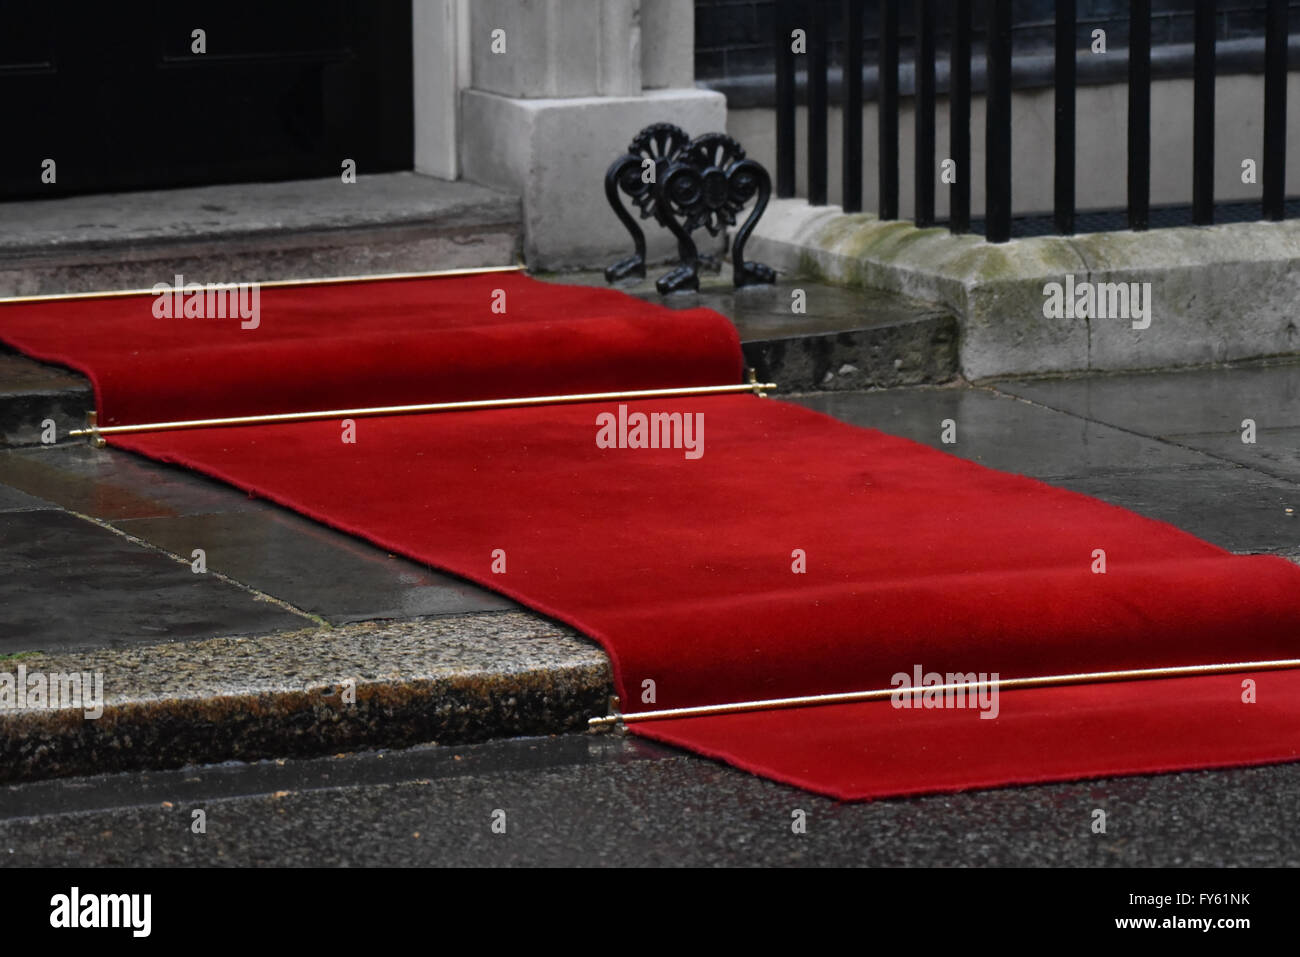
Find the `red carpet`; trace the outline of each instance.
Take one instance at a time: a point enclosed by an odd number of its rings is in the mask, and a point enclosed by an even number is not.
[[[906,440],[849,426],[796,406],[748,395],[627,402],[628,411],[703,414],[701,457],[680,448],[599,448],[597,417],[619,403],[356,419],[356,444],[344,444],[338,421],[159,433],[111,440],[114,445],[203,471],[405,555],[471,578],[579,628],[609,649],[626,711],[888,687],[896,672],[997,672],[1003,677],[1300,657],[1300,569],[1278,557],[1236,557],[1165,524],[1028,479],[992,471]],[[614,293],[499,276],[263,290],[259,329],[241,330],[234,320],[154,320],[146,297],[0,308],[0,337],[26,352],[92,373],[111,421],[137,421],[488,396],[717,384],[740,379],[739,347],[729,323],[707,310],[671,311]],[[897,709],[885,702],[648,723],[634,730],[821,793],[856,798],[1134,772],[1259,763],[1300,758],[1300,673],[1292,671],[1001,692],[997,720],[981,720],[977,710]],[[492,289],[507,291],[507,316],[490,313]],[[1241,701],[1245,677],[1257,681],[1257,703]],[[1106,550],[1107,574],[1093,574],[1093,551]],[[806,574],[791,572],[796,548],[806,554]],[[493,573],[493,552],[504,550],[506,573]],[[641,703],[646,681],[654,682],[655,704]]]

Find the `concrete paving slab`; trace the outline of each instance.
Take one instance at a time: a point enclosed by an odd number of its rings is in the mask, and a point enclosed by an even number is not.
[[[155,463],[133,454],[109,448],[96,449],[83,442],[73,442],[62,446],[0,451],[0,483],[48,500],[63,508],[106,521],[212,513],[243,513],[270,508],[268,504],[186,470]]]
[[[0,485],[0,512],[15,511],[25,511],[35,509],[49,509],[58,507],[52,503],[4,485]]]
[[[138,644],[228,634],[260,634],[302,627],[308,618],[211,575],[195,574],[189,564],[137,543],[85,519],[57,510],[0,511],[0,654]]]
[[[385,552],[362,541],[270,505],[255,513],[222,513],[115,521],[114,526],[176,555],[190,555],[195,548],[203,548],[209,568],[266,593],[274,595],[333,624],[385,618],[407,618],[517,609],[517,603],[470,583]]]
[[[1020,473],[1044,480],[1149,468],[1160,469],[1205,467],[1220,464],[1208,456],[1153,439],[979,389],[964,387],[943,387],[792,396],[789,400],[852,424],[906,437],[992,468]],[[956,442],[946,445],[942,440],[947,420],[954,425]]]
[[[1184,434],[1173,438],[1178,444],[1205,452],[1221,459],[1232,461],[1278,478],[1300,481],[1300,428],[1257,429],[1254,443],[1242,442],[1243,432],[1235,431],[1225,434]]]
[[[992,383],[998,390],[1086,418],[1145,434],[1166,437],[1192,434],[1241,432],[1243,419],[1253,418],[1259,428],[1300,428],[1300,363],[1289,362],[1140,374],[1106,375],[1034,380],[1002,380]]]
[[[456,578],[401,558],[196,473],[157,463],[126,452],[77,444],[0,453],[0,491],[0,511],[12,499],[16,507],[59,507],[96,518],[174,555],[188,558],[196,548],[203,548],[208,569],[285,601],[292,606],[336,624],[352,621],[514,609],[515,603]]]
[[[1062,479],[1058,484],[1158,520],[1165,521],[1228,550],[1243,553],[1282,553],[1300,546],[1300,484],[1284,481],[1239,466],[1201,469],[1166,469]]]
[[[882,866],[1149,867],[1300,866],[1300,845],[1292,818],[1300,793],[1300,764],[1097,780],[850,804],[839,803],[633,738],[570,736],[405,750],[28,783],[0,788],[0,863],[16,866],[649,866]],[[190,824],[195,810],[205,811],[207,833],[193,834]],[[506,833],[492,833],[492,814],[498,808],[506,813]],[[805,811],[806,833],[791,831],[792,810]],[[1096,809],[1107,812],[1106,834],[1091,831]]]

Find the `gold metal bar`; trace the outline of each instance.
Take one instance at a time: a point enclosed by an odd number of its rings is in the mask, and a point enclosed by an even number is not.
[[[96,427],[69,431],[70,436],[92,435],[96,436],[129,433],[258,424],[266,424],[351,417],[497,408],[615,400],[747,392],[777,388],[776,383],[742,383],[731,385],[686,387],[617,392],[553,395],[434,403],[411,405],[330,410],[146,423]]]
[[[991,685],[1000,689],[1019,689],[1076,684],[1155,679],[1241,672],[1300,668],[1300,659],[1244,662],[1042,676],[913,688],[891,688],[798,697],[759,700],[631,713],[615,713],[589,719],[589,730],[602,730],[624,723],[687,718],[735,713],[882,700],[897,694],[942,693]]]
[[[274,280],[248,283],[263,288],[274,288],[310,285],[323,285],[428,278],[439,278],[482,274],[519,272],[527,269],[524,263],[505,266],[480,267],[421,272],[352,275],[335,277]],[[144,295],[157,295],[153,289],[135,289],[24,296],[0,297],[0,304],[109,298]]]

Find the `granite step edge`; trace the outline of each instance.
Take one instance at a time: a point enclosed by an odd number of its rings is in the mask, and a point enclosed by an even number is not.
[[[48,683],[49,674],[89,674],[102,681],[102,694],[71,707],[16,706],[16,699],[0,697],[0,783],[129,770],[159,770],[220,761],[322,756],[361,749],[404,747],[416,744],[466,744],[497,738],[583,731],[588,718],[605,712],[613,688],[609,660],[598,646],[569,629],[527,612],[502,612],[312,628],[269,636],[223,638],[84,652],[33,653],[0,658],[0,677]]]
[[[747,339],[741,343],[746,363],[755,370],[760,380],[778,382],[783,392],[792,393],[857,390],[947,383],[959,377],[959,326],[951,314],[935,313],[886,324],[834,331]]]

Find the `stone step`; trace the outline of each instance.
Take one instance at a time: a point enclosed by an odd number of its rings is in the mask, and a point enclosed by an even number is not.
[[[5,350],[0,345],[0,448],[39,445],[46,421],[53,421],[56,438],[62,439],[70,429],[83,427],[87,412],[94,408],[93,390],[88,380],[74,372],[36,362]]]
[[[504,265],[518,261],[523,240],[519,197],[466,182],[449,182],[408,172],[360,176],[350,185],[336,179],[225,185],[17,202],[0,205],[5,228],[0,235],[0,297],[153,287],[180,274],[195,282],[247,282]]]
[[[730,318],[738,329],[746,361],[762,381],[775,381],[785,393],[840,391],[940,383],[952,380],[958,374],[958,324],[947,308],[878,289],[854,289],[782,276],[776,284],[734,288],[729,265],[718,273],[702,272],[699,291],[659,295],[653,281],[669,267],[650,268],[648,278],[623,281],[614,287],[640,298],[677,309],[708,307]],[[606,286],[602,271],[540,274],[539,278],[568,283]]]
[[[320,756],[366,748],[390,748],[432,743],[450,745],[525,735],[558,734],[586,730],[588,717],[604,714],[613,688],[608,659],[594,643],[528,612],[502,613],[357,623],[335,629],[311,628],[270,634],[0,657],[0,671],[15,676],[83,675],[85,695],[68,708],[23,707],[0,709],[0,783],[84,774],[179,767],[194,764]]]
[[[835,391],[940,383],[952,380],[957,374],[957,322],[944,308],[879,290],[856,290],[808,282],[786,282],[737,290],[731,286],[728,270],[720,274],[703,276],[700,292],[659,296],[651,279],[618,285],[624,292],[674,308],[709,307],[729,317],[738,327],[745,359],[761,380],[777,382],[784,393]],[[38,445],[43,421],[53,419],[59,436],[82,425],[94,402],[88,383],[77,375],[0,351],[0,447]],[[541,274],[548,281],[605,285],[601,272]],[[793,312],[794,303],[801,302],[804,312]]]

